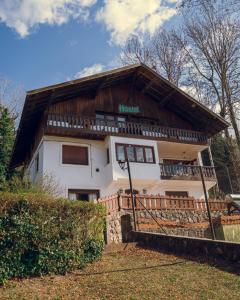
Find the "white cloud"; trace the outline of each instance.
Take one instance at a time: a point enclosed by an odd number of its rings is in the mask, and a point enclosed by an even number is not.
[[[173,0],[165,0],[164,3],[160,0],[104,0],[104,6],[98,11],[96,16],[96,20],[103,23],[111,34],[111,41],[119,45],[123,45],[127,39],[132,33],[140,35],[147,33],[151,35],[155,32],[158,27],[162,25],[166,21],[176,14],[176,10],[171,3],[173,3]]]
[[[122,66],[121,62],[119,59],[119,57],[116,57],[107,63],[106,64],[96,63],[88,67],[86,67],[81,70],[75,74],[73,78],[75,79],[84,77],[92,75],[99,73],[117,68],[121,66]],[[69,77],[68,80],[71,80]]]
[[[103,72],[106,68],[104,65],[100,64],[95,64],[89,67],[86,67],[81,70],[75,74],[74,79],[75,79],[88,76]]]
[[[88,18],[89,14],[88,8],[95,4],[97,0],[0,0],[0,22],[4,22],[7,26],[15,30],[23,38],[30,34],[30,29],[34,28],[37,25],[46,23],[47,24],[54,25],[52,24],[60,25],[69,21],[70,18],[86,20]]]

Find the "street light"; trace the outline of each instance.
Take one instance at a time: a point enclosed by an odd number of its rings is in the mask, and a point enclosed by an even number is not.
[[[127,157],[126,160],[119,160],[118,163],[120,167],[123,171],[127,170],[128,172],[129,182],[131,198],[132,205],[133,211],[134,230],[135,232],[136,230],[136,223],[135,208],[135,204],[133,191],[132,184],[131,173],[130,169],[129,160]]]

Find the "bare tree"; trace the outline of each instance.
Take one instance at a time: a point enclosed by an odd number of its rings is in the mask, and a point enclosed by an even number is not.
[[[185,50],[191,62],[190,73],[192,79],[195,71],[196,78],[201,85],[211,91],[212,97],[212,104],[219,107],[221,116],[230,120],[238,144],[240,147],[240,136],[237,124],[236,117],[237,110],[239,109],[240,89],[240,26],[238,21],[230,15],[220,13],[212,6],[201,6],[202,16],[196,15],[186,22],[184,26],[184,40],[178,36],[178,40]],[[226,136],[230,135],[226,130]]]
[[[182,44],[178,43],[175,31],[171,31],[161,30],[154,36],[153,41],[153,59],[159,73],[171,82],[178,86],[180,81],[183,76],[187,61],[187,57],[186,53]]]
[[[153,60],[152,62],[153,57],[151,41],[152,40],[148,39],[140,40],[137,35],[132,35],[127,41],[125,46],[122,50],[122,52],[120,58],[123,64],[143,63],[151,67],[153,67]]]
[[[127,42],[125,48],[123,49],[121,59],[124,64],[134,63],[138,62],[145,63],[171,82],[178,86],[184,73],[184,68],[186,64],[187,57],[183,47],[177,40],[174,31],[169,32],[165,30],[160,30],[151,38],[149,38],[142,41],[136,36],[132,36]]]
[[[198,8],[199,6],[206,5],[210,5],[217,6],[218,10],[233,11],[231,12],[236,11],[236,9],[240,8],[240,0],[183,0],[179,3],[178,7],[181,11],[181,9],[185,9]]]
[[[25,96],[25,92],[23,88],[21,86],[17,86],[15,85],[9,80],[4,77],[0,77],[0,107],[7,107],[10,113],[16,121],[17,123],[23,106]]]

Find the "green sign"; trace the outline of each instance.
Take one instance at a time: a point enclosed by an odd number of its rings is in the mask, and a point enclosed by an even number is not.
[[[139,106],[128,106],[121,104],[119,106],[119,113],[140,113],[140,111]]]

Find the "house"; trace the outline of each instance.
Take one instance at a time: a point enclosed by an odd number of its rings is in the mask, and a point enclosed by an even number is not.
[[[24,164],[32,182],[38,181],[46,174],[52,174],[63,188],[62,196],[72,199],[90,200],[115,193],[121,189],[128,189],[129,185],[127,171],[123,171],[119,166],[118,161],[129,158],[134,189],[140,193],[157,194],[175,196],[186,196],[200,198],[204,196],[199,168],[202,167],[207,190],[217,184],[210,148],[210,138],[228,126],[226,121],[198,102],[143,64],[136,64],[83,78],[30,91],[27,94],[15,143],[11,164],[12,168]],[[202,157],[203,150],[207,157],[204,162]]]

